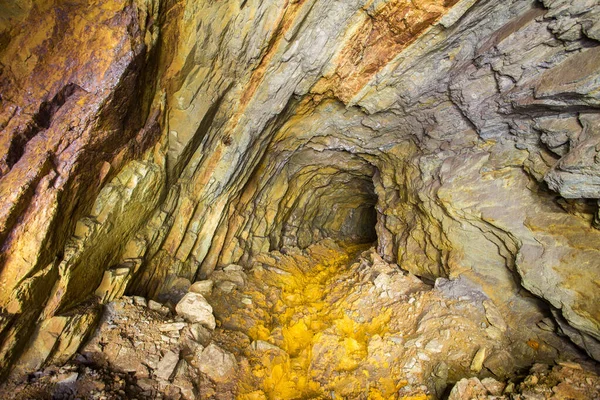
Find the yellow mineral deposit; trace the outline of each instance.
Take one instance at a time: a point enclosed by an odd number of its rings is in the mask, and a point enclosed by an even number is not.
[[[272,306],[279,311],[273,314],[269,312],[263,313],[265,320],[256,320],[254,326],[246,332],[253,340],[265,341],[280,347],[280,351],[266,351],[262,356],[251,359],[251,376],[241,377],[239,398],[248,400],[262,398],[261,392],[269,399],[332,398],[342,398],[342,393],[368,393],[371,399],[394,399],[402,381],[397,377],[389,377],[386,362],[380,365],[381,376],[371,376],[367,369],[360,372],[366,379],[361,381],[346,373],[357,369],[368,354],[367,348],[370,338],[386,333],[392,311],[383,309],[380,314],[360,322],[348,315],[346,311],[354,308],[345,301],[342,291],[350,282],[345,285],[340,280],[345,279],[349,264],[369,246],[346,244],[339,251],[329,250],[322,253],[318,264],[313,266],[298,258],[285,258],[283,262],[277,264],[277,269],[258,269],[250,279],[279,289],[281,296]],[[244,291],[243,295],[251,298],[253,303],[261,307],[269,307],[261,293],[249,289]],[[333,381],[327,382],[320,380],[322,365],[332,366],[337,376]],[[312,348],[319,347],[318,360]],[[261,391],[256,392],[256,381]],[[363,387],[368,380],[370,387]]]

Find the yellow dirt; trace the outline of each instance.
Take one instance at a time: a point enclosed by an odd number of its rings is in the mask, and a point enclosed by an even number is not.
[[[349,398],[348,393],[365,393],[360,398],[379,399],[397,399],[397,390],[406,383],[396,382],[390,378],[370,377],[367,369],[361,372],[366,379],[358,380],[355,375],[346,373],[357,369],[359,365],[367,356],[367,347],[371,336],[384,334],[391,315],[390,310],[382,309],[379,315],[360,323],[347,315],[346,311],[353,308],[343,302],[345,296],[336,296],[336,290],[341,290],[339,280],[346,278],[343,274],[357,254],[367,248],[363,245],[344,245],[341,251],[329,249],[319,249],[316,265],[310,265],[305,257],[284,257],[276,266],[278,270],[267,268],[254,273],[250,278],[255,284],[247,285],[243,295],[252,299],[254,307],[268,310],[265,320],[255,320],[253,327],[246,332],[253,340],[262,340],[278,346],[283,352],[277,349],[249,355],[250,366],[247,371],[242,371],[238,399],[300,399]],[[337,377],[331,382],[318,381],[322,372],[315,362],[332,367]],[[269,302],[264,295],[265,284],[279,291],[278,300]],[[312,353],[316,343],[320,343],[321,350],[317,357]],[[372,388],[364,385],[370,378]],[[232,318],[244,318],[243,314]]]

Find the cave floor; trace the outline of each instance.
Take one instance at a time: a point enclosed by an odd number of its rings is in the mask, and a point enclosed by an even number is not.
[[[250,353],[239,347],[237,352],[246,353],[248,362],[240,373],[240,397],[248,399],[266,397],[273,398],[316,398],[337,393],[344,395],[357,392],[369,393],[372,398],[387,398],[407,383],[389,375],[389,361],[371,359],[366,366],[369,342],[390,333],[388,328],[392,312],[387,306],[377,310],[361,307],[354,299],[347,297],[349,286],[356,282],[349,267],[361,252],[368,249],[370,245],[343,245],[339,250],[325,247],[314,249],[309,258],[299,254],[284,256],[274,263],[268,258],[263,258],[264,264],[254,270],[244,289],[235,297],[213,296],[213,306],[217,317],[228,331],[242,331],[253,341]],[[359,378],[354,376],[357,369]],[[370,387],[364,386],[371,381]]]
[[[341,244],[326,240],[303,251],[289,248],[285,253],[276,251],[258,256],[252,268],[244,278],[243,288],[229,292],[229,287],[217,284],[208,299],[220,324],[212,339],[242,360],[237,371],[237,399],[428,399],[445,397],[451,384],[469,376],[481,376],[488,388],[480,394],[501,395],[506,386],[494,379],[527,363],[531,358],[554,357],[551,346],[543,341],[527,340],[515,344],[509,339],[499,311],[487,300],[482,308],[481,298],[467,287],[454,287],[449,291],[438,290],[380,258],[370,245]],[[508,347],[513,354],[507,357]]]
[[[521,340],[510,335],[500,313],[490,302],[457,281],[444,286],[432,286],[386,262],[368,245],[342,244],[326,240],[302,250],[293,248],[258,255],[249,268],[233,265],[214,271],[209,280],[200,284],[216,318],[216,329],[207,329],[207,322],[191,322],[164,306],[140,297],[125,297],[107,305],[102,322],[89,341],[67,365],[47,367],[30,376],[27,381],[5,386],[1,392],[6,398],[103,399],[398,399],[410,400],[445,398],[449,395],[451,399],[488,398],[501,399],[600,398],[600,378],[585,365],[562,359],[555,366],[556,350],[543,336]],[[530,368],[534,361],[550,365],[535,364],[528,377],[518,374]]]

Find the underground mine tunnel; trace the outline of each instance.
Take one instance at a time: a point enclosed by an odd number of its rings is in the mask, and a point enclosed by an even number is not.
[[[600,399],[600,320],[600,6],[596,0],[299,0],[97,0],[93,1],[17,0],[0,4],[0,398],[35,399]]]

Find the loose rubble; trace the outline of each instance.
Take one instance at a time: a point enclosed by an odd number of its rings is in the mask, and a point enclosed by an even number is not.
[[[208,280],[193,284],[174,309],[139,297],[124,297],[107,305],[99,328],[73,359],[63,366],[50,366],[31,375],[26,382],[8,382],[0,392],[1,398],[170,399],[402,399],[407,400],[448,398],[452,400],[481,399],[600,399],[600,383],[596,365],[574,353],[562,353],[578,360],[553,362],[557,351],[541,336],[535,344],[513,335],[507,329],[502,315],[491,301],[463,280],[440,280],[432,286],[384,261],[371,249],[358,245],[342,245],[326,240],[303,251],[290,248],[283,253],[276,251],[259,255],[248,271],[239,266],[228,266],[214,272]],[[528,376],[521,377],[518,371],[536,361],[545,362],[533,365]]]
[[[176,312],[190,322],[194,323],[198,323],[210,329],[214,329],[216,326],[216,322],[212,312],[213,311],[211,306],[201,294],[190,292],[188,292],[176,306]]]
[[[168,316],[196,279],[212,279],[215,293],[232,297],[243,306],[258,309],[256,295],[236,296],[252,285],[253,263],[258,255],[276,249],[305,248],[327,237],[345,241],[375,241],[382,257],[432,284],[439,278],[475,282],[498,310],[486,309],[485,336],[499,344],[520,329],[506,355],[487,342],[475,363],[472,359],[484,343],[473,345],[464,369],[474,374],[510,375],[514,368],[509,353],[531,360],[563,349],[538,336],[538,323],[566,335],[591,357],[600,360],[600,91],[600,2],[596,0],[361,0],[177,1],[143,0],[13,0],[1,2],[0,23],[0,375],[28,373],[70,359],[97,324],[101,308],[126,293],[145,295],[135,303]],[[394,298],[393,275],[386,273],[373,279],[374,290]],[[415,312],[434,296],[418,294],[411,304]],[[425,352],[410,356],[420,363],[430,356]],[[198,293],[214,303],[208,286]]]
[[[535,364],[528,375],[517,383],[513,381],[506,383],[490,378],[479,379],[475,377],[462,379],[453,387],[447,400],[466,400],[470,399],[485,400],[540,400],[551,399],[556,400],[561,399],[584,400],[600,399],[600,378],[597,374],[584,370],[580,364],[568,362],[558,362],[558,365],[550,366],[543,364]]]

